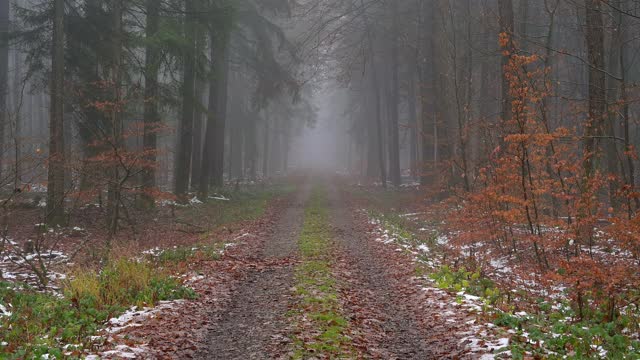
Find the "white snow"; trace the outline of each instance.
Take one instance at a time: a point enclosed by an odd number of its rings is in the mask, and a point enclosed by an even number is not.
[[[4,316],[8,317],[12,316],[12,312],[11,312],[2,304],[0,304],[0,316]],[[11,307],[11,304],[8,304],[9,307]]]
[[[146,307],[139,311],[136,306],[133,307],[118,317],[116,318],[111,318],[108,322],[108,326],[103,330],[108,333],[117,333],[128,327],[135,327],[142,326],[141,322],[145,319],[151,317],[155,317],[155,314],[162,311],[172,309],[176,306],[184,302],[184,300],[178,300],[174,301],[164,301],[159,303],[157,307],[151,308]]]
[[[399,216],[402,217],[406,217],[410,218],[411,217],[415,217],[419,215],[420,215],[424,214],[421,212],[417,212],[419,213],[413,213],[403,214]]]
[[[488,307],[481,297],[466,293],[462,291],[457,293],[455,297],[447,292],[436,287],[433,280],[427,277],[420,277],[426,284],[421,285],[420,289],[425,292],[424,301],[430,306],[438,308],[443,321],[450,323],[457,323],[462,316],[468,318],[465,322],[468,327],[469,331],[465,332],[462,341],[471,351],[478,354],[479,358],[486,359],[495,359],[495,352],[506,349],[509,344],[509,338],[501,338],[495,334],[495,325],[490,323],[477,323],[477,318],[472,314],[482,312]],[[399,230],[392,226],[386,228],[384,222],[369,215],[369,223],[377,226],[372,231],[377,242],[395,245],[395,251],[408,251],[414,255],[414,261],[426,264],[433,268],[439,266],[438,261],[431,256],[425,261],[418,256],[431,254],[431,249],[425,244],[418,244],[402,237]],[[441,245],[448,245],[450,239],[444,235],[437,236],[436,242]],[[509,355],[510,351],[502,351],[501,355]]]
[[[230,201],[230,199],[225,197],[226,196],[215,194],[217,195],[211,196],[208,198],[210,199],[224,201]]]
[[[132,347],[125,345],[118,345],[115,349],[103,352],[100,357],[92,357],[92,359],[136,359],[147,351],[146,345],[142,345],[139,347]],[[87,356],[86,359],[90,359]]]

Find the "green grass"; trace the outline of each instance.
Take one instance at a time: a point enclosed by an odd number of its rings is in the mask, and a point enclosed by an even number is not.
[[[221,252],[224,248],[224,244],[215,242],[211,244],[203,244],[192,246],[183,246],[164,250],[155,258],[150,259],[159,265],[177,264],[189,262],[195,259],[215,260],[219,260]]]
[[[274,198],[288,194],[295,191],[295,187],[290,185],[271,185],[266,187],[254,186],[243,188],[238,191],[226,188],[211,193],[221,195],[229,200],[227,201],[223,200],[209,199],[202,204],[198,206],[189,207],[182,209],[178,212],[178,218],[182,219],[189,223],[193,223],[195,219],[201,219],[204,224],[216,226],[222,226],[236,222],[254,220],[263,216],[267,208],[268,203]]]
[[[305,210],[305,221],[299,240],[299,248],[303,261],[296,269],[296,294],[300,301],[290,315],[296,318],[299,330],[293,338],[294,349],[293,354],[293,359],[303,359],[311,357],[328,358],[353,358],[354,351],[351,345],[350,339],[347,335],[349,331],[349,321],[342,315],[338,295],[338,284],[332,274],[331,249],[332,244],[323,191],[315,188],[310,201]],[[303,326],[301,320],[303,316],[313,324],[311,330],[308,324]],[[300,337],[299,332],[312,335]]]
[[[0,359],[39,359],[45,354],[53,355],[57,358],[79,358],[83,348],[91,346],[90,339],[109,318],[117,316],[132,306],[153,306],[160,301],[194,297],[195,293],[190,289],[181,286],[178,281],[155,269],[147,262],[139,262],[121,259],[109,263],[100,271],[85,270],[76,272],[64,285],[61,296],[38,292],[26,286],[0,282],[0,302],[12,312],[11,316],[0,316],[0,339],[8,344],[0,347]],[[65,344],[75,344],[69,348],[63,349]]]

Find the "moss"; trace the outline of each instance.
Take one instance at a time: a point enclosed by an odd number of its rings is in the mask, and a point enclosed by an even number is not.
[[[299,249],[303,260],[296,270],[296,294],[299,298],[298,306],[289,314],[297,319],[298,335],[301,331],[310,330],[312,337],[293,335],[293,359],[302,359],[312,356],[316,357],[337,358],[353,358],[354,350],[351,345],[351,340],[347,335],[349,331],[349,322],[342,314],[338,293],[338,281],[333,277],[331,257],[332,238],[326,212],[326,205],[323,192],[317,187],[313,192],[309,203],[305,210],[305,220],[302,232],[299,238]],[[300,320],[303,316],[312,322],[313,329],[304,329]]]

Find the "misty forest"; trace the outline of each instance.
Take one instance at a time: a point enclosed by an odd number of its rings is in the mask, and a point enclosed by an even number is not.
[[[0,359],[640,359],[640,0],[0,0]]]

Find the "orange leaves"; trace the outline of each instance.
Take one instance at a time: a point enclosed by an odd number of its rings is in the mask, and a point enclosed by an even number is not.
[[[510,42],[510,35],[505,32],[501,32],[499,35],[499,44],[501,48],[507,48]]]

